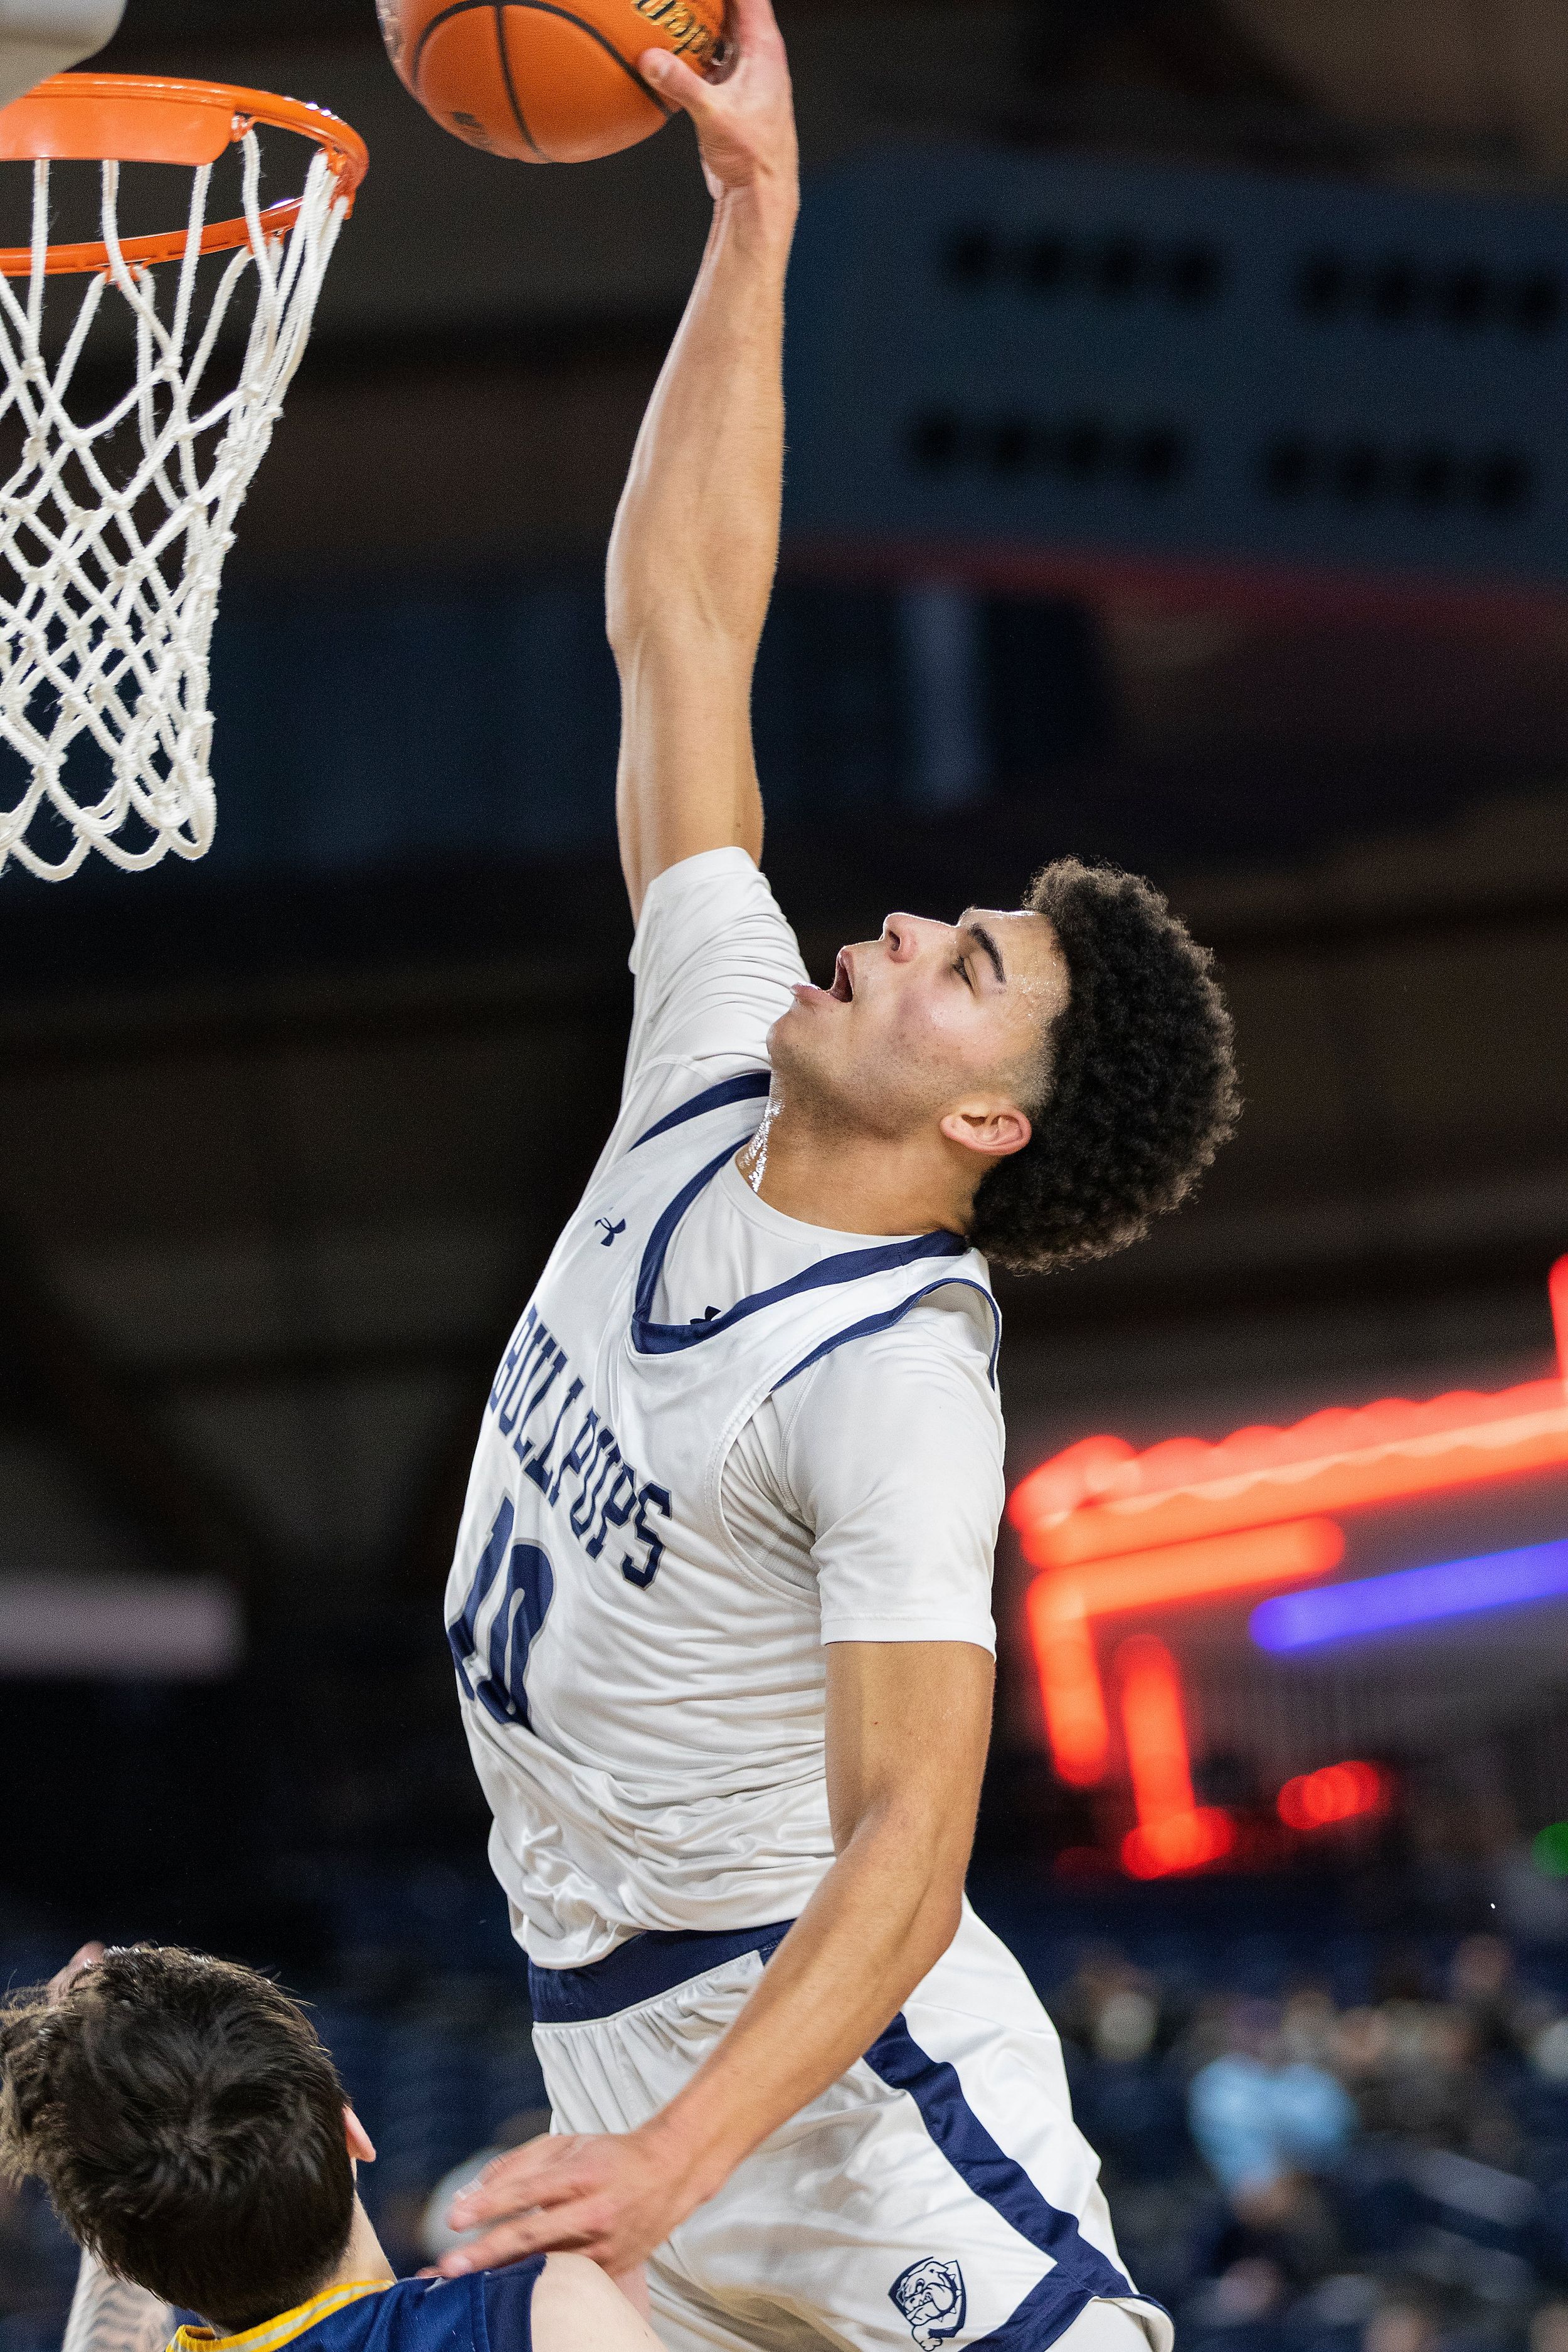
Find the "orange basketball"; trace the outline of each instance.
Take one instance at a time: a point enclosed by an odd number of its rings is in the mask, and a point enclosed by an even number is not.
[[[499,155],[533,163],[579,162],[608,155],[641,141],[661,127],[671,110],[638,75],[635,60],[653,46],[674,51],[700,69],[713,58],[722,34],[724,0],[377,0],[384,37],[400,79],[436,121],[464,141]]]

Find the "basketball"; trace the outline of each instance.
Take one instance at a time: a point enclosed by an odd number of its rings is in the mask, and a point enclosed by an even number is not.
[[[523,0],[378,0],[383,33],[393,62],[403,82],[437,122],[464,141],[494,154],[536,163],[583,162],[616,153],[658,131],[672,111],[638,75],[635,60],[650,47],[665,47],[701,69],[717,51],[723,26],[723,0],[574,0],[571,5]]]

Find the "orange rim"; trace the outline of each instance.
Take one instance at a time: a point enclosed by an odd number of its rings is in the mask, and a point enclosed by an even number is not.
[[[369,165],[365,143],[351,127],[324,109],[252,89],[163,78],[72,72],[51,78],[0,111],[0,161],[157,162],[198,168],[213,163],[258,123],[312,140],[324,152],[348,211]],[[44,268],[50,275],[108,271],[112,264],[105,243],[49,246]],[[186,229],[125,239],[120,248],[128,266],[149,266],[183,257],[187,246]],[[250,242],[250,225],[242,215],[204,226],[200,242],[203,254],[236,249]],[[268,206],[258,217],[268,242],[286,236],[299,215],[300,198]],[[27,277],[34,267],[31,247],[0,248],[0,275]]]

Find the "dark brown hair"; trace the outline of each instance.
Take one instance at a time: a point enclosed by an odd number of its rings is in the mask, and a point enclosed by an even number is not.
[[[114,2273],[233,2333],[290,2309],[318,2290],[342,2259],[353,2228],[353,2175],[344,2138],[343,2092],[331,2057],[296,2002],[252,1969],[167,1948],[112,1949],[73,1980],[57,2005],[38,1990],[13,1996],[0,2010],[0,2172],[40,2179],[70,2234]]]
[[[1070,993],[1042,1049],[1030,1143],[990,1170],[977,1189],[969,1239],[1010,1272],[1037,1272],[1110,1254],[1144,1234],[1153,1217],[1181,1202],[1234,1129],[1240,1108],[1229,1016],[1212,972],[1212,962],[1151,883],[1131,874],[1064,857],[1037,875],[1024,903],[1050,920],[1068,966]]]

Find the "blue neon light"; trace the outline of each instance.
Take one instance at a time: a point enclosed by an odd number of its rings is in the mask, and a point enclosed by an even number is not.
[[[1289,1652],[1469,1614],[1503,1609],[1568,1594],[1568,1539],[1280,1596],[1263,1602],[1250,1614],[1249,1630],[1259,1648],[1277,1653]]]

